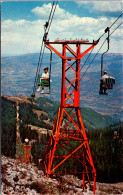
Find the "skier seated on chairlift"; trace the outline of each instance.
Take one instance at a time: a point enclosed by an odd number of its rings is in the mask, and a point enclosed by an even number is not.
[[[45,68],[44,69],[44,73],[42,73],[42,75],[40,79],[40,83],[39,85],[38,83],[39,87],[37,90],[37,91],[41,91],[40,90],[42,86],[42,90],[41,93],[44,93],[44,87],[45,85],[49,85],[49,78],[48,67],[47,67]]]
[[[113,88],[113,84],[115,84],[115,78],[107,75],[107,71],[102,72],[105,74],[100,78],[100,89],[99,94],[103,94],[108,95],[108,93],[106,93],[107,88],[108,89],[112,89]]]

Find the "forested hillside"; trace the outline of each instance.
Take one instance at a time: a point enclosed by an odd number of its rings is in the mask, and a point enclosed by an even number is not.
[[[103,115],[100,114],[96,112],[92,109],[90,108],[82,107],[81,110],[81,112],[83,120],[85,127],[86,128],[91,130],[92,129],[97,129],[104,128],[110,125],[115,124],[117,120],[116,120],[109,116]],[[49,100],[50,99],[39,97],[41,98],[39,98],[33,101],[39,105],[33,107],[37,109],[37,110],[41,110],[47,113],[48,113],[48,118],[52,121],[54,121],[56,117],[58,109],[60,103],[55,101]]]
[[[16,111],[14,102],[11,101],[11,102],[2,98],[1,105],[1,150],[3,154],[4,152],[4,155],[8,156],[15,157],[16,149]]]
[[[81,112],[83,120],[86,130],[89,141],[90,148],[94,162],[97,173],[97,181],[104,182],[113,182],[122,181],[123,168],[122,166],[123,160],[122,156],[123,152],[123,141],[122,143],[123,135],[123,123],[118,122],[109,116],[101,115],[89,108],[81,108]],[[52,129],[53,123],[57,114],[57,110],[60,102],[54,102],[46,98],[39,98],[34,100],[34,104],[30,103],[22,102],[19,103],[19,108],[20,130],[21,142],[24,142],[25,137],[27,137],[31,140],[35,140],[31,151],[32,157],[32,161],[38,166],[38,159],[43,159],[46,146],[48,142],[48,136],[44,136],[39,139],[39,135],[36,128],[39,127],[45,131]],[[1,112],[2,114],[2,154],[9,156],[14,157],[16,153],[16,113],[15,102],[10,100],[11,98],[8,100],[3,97],[1,98],[2,108]],[[67,170],[71,169],[71,172],[76,166],[76,172],[79,167],[78,161],[75,167],[75,163],[72,158],[61,170],[63,169]],[[33,132],[28,125],[32,125],[34,128]],[[117,131],[117,135],[118,136],[114,137],[114,131]],[[63,150],[60,150],[60,153],[63,154]],[[74,145],[77,143],[73,143],[73,147]],[[27,99],[30,100],[30,98]]]

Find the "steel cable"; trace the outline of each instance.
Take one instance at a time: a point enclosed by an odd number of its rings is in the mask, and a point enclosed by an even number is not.
[[[49,23],[52,12],[55,1],[53,1],[52,7],[50,13],[48,21],[48,25]]]
[[[85,65],[89,58],[94,48],[93,48],[86,59],[79,72],[80,73],[82,69]],[[68,94],[72,86],[70,86],[67,92]]]
[[[43,40],[42,42],[41,51],[40,52],[38,64],[35,78],[34,84],[33,91],[32,95],[35,95],[36,88],[38,77],[40,71],[41,65],[42,59],[43,61],[44,48],[43,50],[43,54],[42,52],[43,44]],[[44,47],[45,49],[45,44]]]
[[[122,21],[112,32],[112,34],[111,32],[109,36],[111,36],[115,31],[115,29],[116,31],[118,27],[119,29],[119,25],[120,27],[123,23]]]
[[[112,24],[109,28],[109,29],[112,28],[112,27],[119,19],[123,14],[123,13],[121,14],[120,15]],[[91,52],[87,58],[83,66],[82,66],[80,71],[81,71],[87,61],[90,56],[90,55],[92,52],[94,48],[93,48]],[[117,28],[109,35],[110,37],[112,33],[113,35],[113,32],[123,23],[119,23],[121,24],[117,26]],[[100,39],[106,32],[102,35],[101,36],[98,40],[100,40]]]
[[[48,28],[47,33],[49,33],[49,30],[53,19],[54,15],[58,2],[57,0],[55,7],[53,11],[52,17]]]
[[[97,55],[104,44],[106,42],[107,38],[106,38],[101,46],[96,54],[87,68],[86,71],[85,71],[80,79],[80,82],[81,80],[84,76],[87,71],[94,60]],[[123,22],[119,24],[109,35],[109,38],[119,27],[120,26],[121,26]]]
[[[110,28],[118,21],[116,20],[120,20],[119,19],[123,14],[123,12],[114,22],[109,28]]]
[[[80,70],[80,73],[82,69],[88,60],[94,48],[93,48],[86,59]]]
[[[35,78],[33,90],[32,95],[33,98],[35,95],[36,87],[38,79],[38,76],[40,72],[41,66],[43,60],[45,45],[44,46],[44,50],[43,47],[44,40],[42,40],[41,48],[39,58],[37,69]],[[58,0],[56,3],[54,10],[53,9],[55,2],[54,0],[52,6],[48,20],[48,24],[47,22],[48,25],[45,30],[45,34],[44,32],[45,35],[47,32],[47,36],[52,22],[53,18],[56,8],[56,7],[58,3]],[[48,26],[48,31],[47,29]],[[42,51],[43,48],[43,53]],[[52,13],[53,11],[53,15]],[[44,39],[44,36],[43,37]]]
[[[87,71],[94,60],[102,47],[106,41],[108,39],[105,39],[103,43],[96,54],[95,55],[94,57],[85,71],[81,77],[80,80],[81,82],[81,80],[84,76]]]
[[[112,28],[112,27],[119,19],[123,14],[123,13],[121,14],[120,15],[112,24],[109,28],[109,29]],[[99,39],[103,37],[104,36],[106,32],[104,32],[99,38]]]

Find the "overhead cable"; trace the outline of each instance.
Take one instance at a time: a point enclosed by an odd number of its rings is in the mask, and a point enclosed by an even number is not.
[[[80,73],[83,67],[84,67],[90,56],[94,48],[93,48],[86,59],[80,70]]]
[[[119,27],[120,26],[123,24],[123,22],[119,24],[112,32],[112,34],[111,32],[109,36],[111,36]]]
[[[108,39],[105,39],[103,43],[96,54],[95,55],[87,68],[81,77],[80,80],[81,82],[81,78],[82,79],[89,68],[96,57],[102,47],[106,41]]]
[[[112,27],[120,18],[123,14],[123,13],[121,14],[120,15],[114,22],[113,22],[109,28],[109,29],[112,28]],[[100,39],[105,35],[106,31],[98,38]]]
[[[34,96],[36,88],[38,75],[39,74],[39,70],[41,58],[42,54],[43,44],[43,39],[42,41],[41,48],[39,57],[37,69],[35,78],[34,85],[33,89],[32,96]]]
[[[82,68],[84,67],[90,56],[94,48],[93,48],[86,59],[79,72],[81,72]],[[68,90],[67,92],[68,94],[70,90],[72,86],[72,85],[71,85]],[[73,63],[74,64],[76,61]]]
[[[49,30],[53,19],[54,15],[58,2],[57,0],[54,10],[53,11],[53,12],[50,23],[48,28],[48,32],[46,33],[49,33]]]
[[[118,18],[112,23],[110,27],[108,27],[106,28],[104,33],[102,34],[98,40],[100,40],[103,35],[107,32],[107,28],[109,29],[112,28],[112,27],[119,19],[123,14],[123,13],[121,14],[120,14]],[[88,60],[91,54],[93,50],[93,48],[91,52],[91,53],[90,53],[85,62],[81,68],[81,69],[80,72]],[[118,27],[123,23],[120,23],[120,25],[118,25],[116,29],[108,36],[110,36],[114,33],[117,28],[120,28]]]
[[[116,20],[120,20],[119,19],[123,14],[122,12],[119,17],[115,20],[109,28],[110,28],[118,21]]]
[[[81,80],[84,76],[87,71],[96,57],[100,50],[106,41],[108,39],[106,38],[101,46],[98,51],[95,55],[94,57],[85,71],[80,79]],[[119,27],[120,26],[121,26],[123,22],[119,24],[109,35],[110,37]]]
[[[45,27],[45,31],[42,42],[41,47],[39,58],[37,69],[35,78],[33,90],[32,95],[33,98],[35,95],[35,94],[37,83],[39,76],[40,71],[43,59],[45,47],[44,40],[44,38],[47,39],[48,33],[52,22],[53,18],[56,8],[56,7],[58,3],[58,1],[56,2],[55,9],[54,7],[55,1],[53,1],[50,13],[48,20],[48,22],[46,22]]]

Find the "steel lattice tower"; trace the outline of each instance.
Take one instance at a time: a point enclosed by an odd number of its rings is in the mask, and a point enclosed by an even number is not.
[[[83,182],[83,189],[85,186],[85,181],[90,182],[92,175],[94,179],[93,192],[95,194],[96,180],[96,170],[95,170],[87,138],[80,111],[79,102],[79,97],[80,91],[79,87],[80,81],[80,60],[90,51],[95,47],[98,41],[93,41],[91,44],[89,41],[75,40],[57,40],[53,42],[45,41],[45,44],[59,56],[62,60],[62,76],[61,99],[61,103],[59,107],[58,113],[56,118],[48,144],[45,151],[45,159],[44,161],[46,173],[48,177],[53,174],[58,174],[62,172],[66,173],[66,166],[69,165],[68,162],[71,158],[75,160],[74,166],[78,166],[75,172],[69,172],[73,174],[76,172],[76,174],[82,174]],[[52,45],[62,45],[62,53],[58,52]],[[85,44],[88,48],[85,51],[81,53],[81,46]],[[74,45],[76,52],[69,46]],[[73,74],[72,78],[68,79],[71,71],[72,76]],[[61,169],[62,165],[64,167]]]

